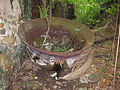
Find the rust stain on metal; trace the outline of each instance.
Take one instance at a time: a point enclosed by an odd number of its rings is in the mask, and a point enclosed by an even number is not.
[[[47,31],[47,25],[45,20],[43,19],[36,19],[28,21],[23,24],[19,27],[18,33],[21,39],[21,40],[25,45],[34,50],[41,53],[46,54],[53,56],[57,56],[62,58],[66,58],[81,54],[83,50],[84,50],[90,47],[91,46],[90,43],[91,45],[94,41],[94,34],[91,32],[92,31],[83,25],[75,21],[70,20],[66,19],[51,17],[53,18],[49,18],[49,21],[52,26],[57,26],[60,30],[60,28],[64,28],[61,30],[63,30],[70,33],[72,36],[76,33],[75,30],[75,29],[79,29],[80,31],[78,35],[77,34],[77,38],[81,40],[84,39],[86,41],[85,45],[82,49],[72,52],[53,52],[49,51],[39,48],[37,48],[33,46],[30,44],[31,42],[32,41],[37,37],[43,34]],[[33,29],[34,28],[36,29]]]

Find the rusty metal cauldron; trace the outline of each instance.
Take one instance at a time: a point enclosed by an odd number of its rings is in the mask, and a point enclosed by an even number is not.
[[[25,44],[27,51],[31,53],[32,52],[36,53],[37,56],[41,58],[43,58],[37,62],[40,63],[40,66],[44,61],[44,65],[46,63],[52,62],[49,60],[68,60],[68,61],[72,59],[70,58],[77,56],[81,54],[82,52],[83,51],[88,48],[93,44],[94,40],[94,35],[92,31],[90,29],[83,25],[78,22],[74,21],[75,20],[71,20],[60,18],[55,17],[51,17],[49,18],[48,18],[50,25],[50,27],[55,27],[58,31],[60,30],[70,33],[71,36],[74,36],[76,32],[75,29],[79,29],[80,31],[76,36],[77,39],[80,40],[85,40],[85,42],[84,46],[80,49],[76,51],[70,52],[53,52],[49,51],[39,48],[37,48],[31,45],[31,42],[36,39],[35,38],[39,37],[44,34],[47,30],[47,24],[45,19],[35,19],[28,21],[24,22],[26,23],[21,24],[18,30],[18,34],[22,42]],[[78,61],[78,58],[77,59]]]

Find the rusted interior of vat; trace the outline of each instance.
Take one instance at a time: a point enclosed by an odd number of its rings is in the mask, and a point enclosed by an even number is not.
[[[57,39],[59,36],[59,40],[64,34],[65,33],[69,33],[69,35],[71,39],[71,41],[74,36],[75,35],[76,40],[73,40],[72,44],[76,45],[75,44],[75,43],[80,41],[83,40],[85,41],[82,45],[81,47],[77,46],[78,47],[80,48],[73,52],[53,52],[49,51],[39,48],[37,48],[31,45],[32,41],[34,41],[34,40],[42,35],[46,35],[45,34],[47,30],[47,23],[45,19],[35,19],[28,21],[21,25],[20,25],[19,29],[19,33],[18,33],[23,43],[30,48],[31,48],[38,52],[46,54],[53,56],[56,56],[65,58],[80,54],[82,51],[83,50],[90,47],[93,44],[94,40],[94,34],[91,32],[92,31],[83,25],[75,21],[70,20],[66,19],[51,17],[53,18],[49,18],[50,28],[51,28],[49,34],[52,38],[52,36],[56,36]],[[78,32],[76,32],[76,28],[77,29],[81,30]]]

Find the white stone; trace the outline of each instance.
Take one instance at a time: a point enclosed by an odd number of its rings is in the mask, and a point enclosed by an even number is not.
[[[56,71],[55,74],[54,72],[51,76],[50,74],[50,77],[56,77],[57,75]]]
[[[33,77],[37,80],[39,78],[37,77]]]
[[[83,83],[88,83],[87,79],[88,78],[84,75],[80,77],[80,82]]]
[[[57,86],[55,85],[52,87],[55,89],[57,89]]]
[[[74,62],[75,60],[76,62],[76,59],[70,58],[68,60],[67,58],[67,63],[69,67],[73,67],[72,66]]]

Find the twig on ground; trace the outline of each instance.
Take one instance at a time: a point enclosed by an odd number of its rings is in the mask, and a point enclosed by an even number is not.
[[[120,39],[120,24],[119,26],[119,31],[117,43],[117,46],[115,58],[115,62],[114,73],[114,86],[116,82],[116,74],[117,68],[118,56],[119,49]]]
[[[115,61],[114,74],[114,80],[113,78],[114,84],[114,90],[116,86],[116,74],[117,70],[118,56],[119,51],[120,37],[120,30],[119,17],[119,0],[118,1],[118,8],[117,6],[118,9],[116,21],[116,34],[117,32],[117,27],[118,29],[118,36],[117,40],[118,38],[117,43],[117,47],[115,55]]]

